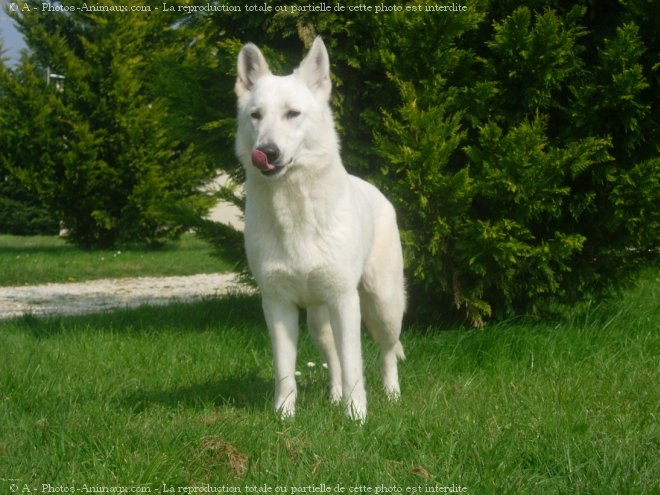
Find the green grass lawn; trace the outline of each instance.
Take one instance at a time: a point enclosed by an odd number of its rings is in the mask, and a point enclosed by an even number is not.
[[[43,283],[48,282],[72,282],[103,278],[148,276],[187,275],[230,271],[232,266],[211,255],[211,248],[203,241],[191,235],[185,235],[179,240],[156,250],[139,249],[119,250],[82,250],[55,236],[22,236],[0,235],[0,286],[11,286]]]
[[[401,493],[462,487],[470,494],[531,493],[637,494],[658,493],[659,441],[660,271],[647,270],[640,285],[615,302],[588,307],[551,321],[531,322],[522,319],[488,326],[483,330],[406,329],[403,340],[408,358],[401,366],[402,401],[390,405],[380,389],[377,352],[366,338],[365,350],[370,414],[363,428],[351,423],[326,400],[327,381],[317,353],[306,334],[301,339],[298,414],[294,421],[280,421],[272,411],[272,358],[258,298],[247,296],[89,316],[40,319],[29,316],[0,323],[0,494],[27,487],[37,494],[63,486],[78,489],[143,488],[155,493],[193,493],[197,490],[262,489],[292,494],[304,487],[336,493]]]

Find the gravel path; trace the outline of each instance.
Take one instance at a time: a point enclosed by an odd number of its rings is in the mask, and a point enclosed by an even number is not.
[[[239,282],[235,274],[205,274],[189,276],[163,277],[148,277],[117,279],[104,279],[78,283],[54,283],[34,286],[0,287],[0,320],[25,315],[86,314],[121,308],[131,308],[143,305],[162,305],[178,301],[190,301],[232,293],[247,292],[252,290]]]

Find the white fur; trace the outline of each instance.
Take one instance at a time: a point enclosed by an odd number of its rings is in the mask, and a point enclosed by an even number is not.
[[[342,163],[329,101],[331,87],[328,55],[321,38],[316,38],[308,54],[294,73],[283,77],[272,75],[262,54],[254,44],[245,44],[238,57],[238,76],[235,88],[238,99],[238,126],[236,152],[246,171],[245,243],[249,264],[261,290],[263,308],[272,342],[276,379],[275,408],[283,416],[292,416],[295,411],[296,390],[295,371],[298,330],[298,307],[307,307],[308,326],[328,365],[330,378],[330,396],[333,401],[343,400],[348,416],[364,422],[367,412],[360,338],[361,317],[380,347],[382,376],[386,393],[395,400],[400,394],[396,358],[404,358],[399,338],[405,302],[402,252],[394,209],[387,199],[372,185],[347,173]],[[263,145],[275,145],[279,150],[280,173],[268,177],[252,164],[251,153]]]

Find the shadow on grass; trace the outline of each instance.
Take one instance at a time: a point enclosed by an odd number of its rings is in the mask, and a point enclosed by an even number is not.
[[[243,328],[265,327],[259,295],[230,295],[221,297],[186,303],[173,303],[163,306],[144,306],[133,309],[125,309],[87,315],[65,316],[34,316],[29,314],[14,320],[13,324],[40,339],[44,339],[64,333],[86,332],[131,333],[156,332],[168,330],[195,332],[218,328]]]
[[[13,258],[37,255],[42,256],[54,257],[57,256],[67,255],[76,250],[71,245],[65,244],[51,244],[53,245],[30,246],[0,246],[0,256],[7,256]]]
[[[133,412],[138,413],[154,406],[162,406],[171,408],[213,406],[211,407],[229,406],[239,408],[255,408],[260,409],[272,401],[272,380],[267,380],[255,373],[234,376],[215,381],[176,387],[169,390],[143,390],[133,393],[121,400],[122,406],[130,408]]]
[[[120,250],[128,250],[132,253],[144,254],[183,251],[189,251],[194,254],[199,251],[200,246],[204,246],[205,242],[192,236],[182,238],[162,244],[146,245],[142,243],[129,243],[108,248],[92,247],[86,247],[67,242],[66,238],[55,235],[43,235],[31,236],[9,235],[0,234],[0,256],[8,255],[12,257],[34,255],[47,257],[67,255],[72,257],[79,253],[114,253]]]

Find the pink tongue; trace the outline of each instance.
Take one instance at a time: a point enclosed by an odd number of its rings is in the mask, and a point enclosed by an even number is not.
[[[267,155],[263,152],[259,150],[256,150],[251,153],[251,158],[253,165],[257,168],[262,171],[269,171],[274,169],[275,167],[268,162]]]

